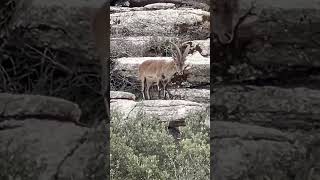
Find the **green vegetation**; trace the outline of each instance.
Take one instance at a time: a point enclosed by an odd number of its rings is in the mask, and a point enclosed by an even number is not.
[[[209,128],[204,124],[205,116],[201,115],[194,115],[186,119],[186,126],[180,129],[183,134],[181,141],[177,142],[167,131],[165,127],[165,123],[161,123],[155,118],[146,118],[141,114],[134,118],[125,120],[122,115],[113,115],[111,129],[111,178],[115,180],[119,179],[175,179],[179,180],[198,179],[209,179],[210,163],[209,134]]]

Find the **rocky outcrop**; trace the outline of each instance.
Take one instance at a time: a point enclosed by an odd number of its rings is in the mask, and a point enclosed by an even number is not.
[[[106,179],[106,175],[105,170],[110,168],[108,161],[108,157],[105,156],[105,148],[110,146],[108,139],[108,135],[110,127],[103,122],[101,122],[99,126],[95,129],[90,129],[84,133],[78,141],[78,145],[77,143],[64,158],[64,161],[61,161],[58,167],[55,175],[57,179],[69,178],[72,177],[78,179]]]
[[[186,5],[191,6],[195,8],[202,8],[206,10],[209,10],[209,5],[210,1],[206,0],[115,0],[111,1],[113,5],[117,5],[116,4],[124,6],[136,7],[147,6],[153,4],[160,4],[158,3],[165,4],[169,3],[172,4],[176,4],[180,6],[182,5]]]
[[[296,172],[302,169],[305,164],[305,148],[297,146],[291,134],[282,132],[274,129],[251,125],[247,125],[234,122],[215,121],[210,125],[215,129],[211,136],[211,148],[215,149],[214,154],[211,158],[213,165],[213,170],[215,178],[222,180],[235,179],[290,179],[295,176]]]
[[[230,86],[224,87],[216,88],[214,93],[217,98],[215,100],[215,105],[218,106],[221,111],[220,113],[224,113],[225,117],[224,118],[229,121],[235,121],[248,124],[252,124],[284,130],[311,130],[320,126],[320,97],[320,91],[306,88],[281,88],[272,86],[268,87],[246,86]]]
[[[178,1],[174,4],[164,4],[159,2],[171,2],[169,1],[158,1],[156,4],[150,4],[154,1],[139,1],[139,3],[132,4],[133,1],[128,1],[131,7],[111,7],[111,54],[114,58],[114,62],[111,73],[115,78],[112,82],[112,89],[116,91],[127,91],[135,94],[137,98],[135,102],[125,97],[121,98],[120,96],[111,98],[111,111],[113,116],[120,115],[124,121],[142,114],[144,117],[157,118],[161,122],[167,122],[169,129],[167,130],[174,132],[179,132],[177,127],[185,125],[185,120],[191,116],[199,114],[208,114],[209,94],[208,85],[210,82],[209,71],[210,73],[210,53],[209,26],[210,14],[206,8],[198,9],[188,1]],[[170,97],[168,100],[162,100],[151,90],[152,100],[141,101],[140,82],[138,78],[138,68],[140,64],[147,60],[172,60],[172,58],[167,56],[168,49],[165,45],[166,41],[176,42],[177,44],[184,43],[188,43],[191,47],[186,62],[191,68],[184,71],[184,75],[180,76],[174,76],[169,87]],[[179,7],[183,4],[189,3],[190,7]],[[174,133],[172,134],[176,139],[181,136]],[[207,124],[209,127],[209,116],[207,116]],[[193,89],[194,87],[203,88],[205,89]],[[203,2],[193,2],[198,5]]]
[[[1,111],[0,117],[5,118],[23,119],[26,118],[48,118],[57,119],[63,121],[78,122],[80,119],[81,111],[78,105],[65,100],[53,97],[49,97],[37,95],[25,95],[21,94],[17,95],[13,94],[1,93],[0,96],[0,113]]]
[[[181,8],[177,9],[167,9],[163,10],[143,11],[131,11],[116,13],[112,13],[110,16],[111,32],[114,37],[133,36],[151,36],[160,35],[164,36],[177,35],[185,35],[190,36],[195,35],[199,35],[203,34],[203,37],[209,38],[209,27],[210,13],[199,9],[185,8]]]
[[[45,162],[44,166],[39,169],[40,179],[105,179],[105,170],[109,168],[105,164],[105,148],[109,142],[102,122],[97,129],[80,126],[75,122],[79,120],[82,113],[77,104],[58,98],[34,95],[26,95],[0,94],[0,123],[1,149],[0,156],[6,154],[8,150],[15,152],[15,148],[23,145],[20,155],[29,157],[17,158],[10,153],[4,159],[9,160],[6,165],[13,161],[22,167],[22,171],[26,167],[31,168],[31,172],[34,172],[32,168],[38,168],[38,162]],[[37,55],[44,61],[55,65],[68,75],[64,76],[54,68],[53,73],[55,78],[59,76],[55,82],[69,75],[74,76],[81,76],[84,71],[86,77],[97,77],[96,72],[100,67],[95,59],[95,52],[90,30],[90,25],[92,14],[104,1],[97,1],[91,2],[82,0],[60,1],[44,1],[37,0],[30,2],[29,7],[31,11],[27,10],[18,14],[14,19],[12,33],[18,36],[11,36],[9,48],[14,47],[20,51],[31,50],[30,57],[21,56],[27,59]],[[193,32],[193,35],[201,35],[207,39],[209,34],[208,26],[209,20],[208,12],[199,9],[187,8],[176,8],[169,4],[161,5],[154,4],[139,8],[112,8],[111,20],[113,24],[111,29],[112,33],[119,32],[113,36],[132,38],[140,33],[145,37],[147,31],[155,31],[150,36],[157,35],[170,38],[180,34],[188,35],[187,31]],[[123,92],[111,92],[111,108],[125,112],[129,118],[139,112],[142,106],[146,115],[159,118],[159,122],[168,123],[170,127],[184,126],[184,121],[191,114],[207,113],[207,105],[202,104],[208,96],[207,90],[203,97],[198,93],[194,100],[202,103],[191,102],[190,91],[185,95],[181,99],[187,100],[158,100],[137,102],[135,95]],[[209,66],[208,53],[204,51],[203,57],[196,53],[188,58],[192,61],[197,60],[194,64],[194,70],[199,71],[194,74],[200,74],[192,78],[205,79],[201,81],[208,84]],[[15,37],[21,37],[25,43],[22,49],[14,43]],[[80,87],[88,86],[93,92],[97,89],[82,81]],[[31,160],[33,164],[28,166],[24,162],[27,158]],[[167,26],[172,33],[168,35],[164,34],[168,30],[161,26]],[[70,99],[78,99],[79,97],[73,94],[73,87]],[[148,21],[155,24],[144,27]],[[151,14],[156,15],[157,19],[151,19]],[[96,83],[96,78],[87,81]],[[89,95],[80,90],[79,94]],[[29,91],[37,93],[39,89]],[[139,47],[139,43],[132,48]],[[90,107],[86,105],[82,110]],[[115,51],[121,51],[115,47]],[[135,48],[143,50],[147,48]],[[80,118],[88,118],[86,115]]]
[[[122,99],[131,100],[135,100],[136,98],[134,94],[126,92],[114,91],[110,91],[110,99]]]
[[[46,167],[40,175],[40,179],[50,179],[56,174],[59,164],[63,162],[73,148],[80,144],[80,140],[85,133],[87,129],[83,127],[77,126],[70,122],[66,122],[52,121],[52,118],[44,119],[26,118],[21,121],[17,122],[16,120],[7,119],[7,123],[11,124],[0,131],[1,139],[1,146],[6,147],[8,142],[12,141],[11,143],[12,148],[22,145],[28,146],[26,148],[25,156],[29,154],[27,152],[31,151],[33,156],[32,158],[38,162],[44,161]],[[5,122],[1,122],[1,126],[5,126]],[[73,173],[77,173],[74,170]],[[84,154],[85,156],[89,154]],[[13,127],[13,123],[15,126]],[[7,130],[3,130],[7,128]]]
[[[175,4],[171,3],[152,3],[154,4],[149,4],[144,6],[144,8],[149,9],[147,10],[152,10],[165,9],[174,8],[175,6]]]
[[[115,99],[111,99],[111,111],[114,116],[120,115],[124,117],[124,121],[129,118],[134,118],[140,115],[147,116],[151,118],[157,118],[161,122],[166,122],[172,126],[180,126],[185,124],[185,119],[189,117],[192,114],[197,114],[206,112],[206,107],[202,104],[190,101],[182,100],[152,100],[136,102],[132,100],[128,100],[123,98],[119,98]]]
[[[264,1],[255,2],[256,7],[253,11],[259,19],[249,25],[240,27],[236,46],[222,46],[214,43],[214,50],[211,55],[216,61],[212,63],[214,70],[211,75],[220,83],[212,89],[211,123],[212,133],[211,138],[213,153],[211,159],[214,166],[213,179],[286,179],[318,179],[320,173],[317,167],[319,166],[317,153],[319,149],[319,109],[320,105],[319,98],[319,54],[316,50],[318,46],[316,33],[319,29],[319,4],[314,1],[292,1],[282,0],[276,2]],[[241,12],[246,13],[252,1],[241,1]]]
[[[73,122],[79,120],[81,112],[77,104],[58,98],[35,95],[17,95],[1,93],[0,98],[1,119],[0,124],[1,147],[1,151],[7,148],[8,152],[16,161],[25,158],[35,161],[34,168],[40,166],[41,170],[39,179],[52,179],[64,177],[75,177],[78,179],[85,178],[88,167],[92,160],[99,154],[94,144],[94,140],[87,137],[96,136],[99,131],[85,127],[79,126]],[[99,126],[104,130],[100,134],[105,135],[103,123]],[[22,154],[14,154],[15,151],[20,151],[23,150]],[[22,162],[14,162],[22,165],[27,162],[21,161]],[[106,142],[103,138],[100,142]],[[100,162],[104,162],[103,158]]]
[[[180,5],[187,5],[192,6],[196,8],[209,8],[209,1],[205,0],[171,0],[128,0],[130,4],[131,7],[138,6],[145,6],[149,4],[162,3],[172,3]]]
[[[169,89],[170,93],[173,97],[173,98],[178,99],[186,100],[203,104],[205,104],[209,105],[210,103],[210,90],[206,89],[194,89],[190,88],[186,89],[182,88],[178,88],[176,89]]]
[[[130,93],[117,91],[111,93],[113,94],[118,92],[118,96],[111,97],[111,103],[110,107],[112,116],[119,116],[123,117],[123,121],[143,115],[144,117],[155,118],[162,122],[167,123],[168,126],[173,127],[185,126],[185,120],[191,116],[201,114],[209,114],[208,111],[209,105],[207,101],[209,100],[209,90],[201,90],[189,89],[191,90],[184,89],[180,89],[171,91],[173,96],[174,95],[180,94],[179,100],[157,100],[137,101],[127,98]],[[209,116],[207,116],[206,122],[209,127]],[[198,92],[198,96],[191,94],[193,92]],[[120,96],[123,95],[123,97]]]
[[[235,57],[238,61],[242,61],[241,66],[245,63],[250,65],[243,69],[238,67],[240,72],[230,74],[239,77],[238,81],[249,81],[254,84],[263,81],[271,85],[275,84],[278,85],[309,86],[307,87],[316,86],[318,87],[319,77],[318,70],[320,64],[318,60],[319,54],[318,47],[319,36],[317,34],[320,28],[319,23],[320,19],[319,10],[320,8],[318,3],[309,0],[305,1],[292,1],[282,0],[277,2],[265,1],[260,1],[255,3],[255,9],[251,12],[257,15],[258,19],[250,25],[239,28],[239,42],[237,49],[242,51],[238,52],[240,57]],[[243,13],[247,12],[252,1],[243,1],[241,5]],[[222,58],[215,57],[221,64],[225,62],[226,58]],[[241,55],[246,57],[241,60]]]

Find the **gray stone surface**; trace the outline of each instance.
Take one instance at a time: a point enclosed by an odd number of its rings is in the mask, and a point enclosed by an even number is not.
[[[184,120],[188,117],[193,114],[197,114],[206,112],[206,107],[202,104],[190,101],[182,100],[150,100],[137,102],[129,100],[111,100],[111,114],[117,115],[118,114],[124,117],[124,122],[128,119],[133,118],[141,113],[145,116],[156,118],[160,120],[159,121],[171,123],[169,122],[173,121],[178,121],[184,124]]]

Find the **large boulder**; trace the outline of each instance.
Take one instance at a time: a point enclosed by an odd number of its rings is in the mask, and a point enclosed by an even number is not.
[[[240,179],[278,179],[287,180],[294,179],[293,177],[300,179],[297,172],[301,172],[305,165],[305,148],[302,146],[297,146],[291,134],[286,133],[270,128],[266,128],[253,125],[247,125],[234,122],[215,121],[211,123],[212,132],[211,135],[211,148],[214,149],[211,159],[213,166],[213,179],[219,180]]]
[[[104,137],[98,143],[96,138],[88,138],[99,134],[103,136],[106,132],[102,123],[99,127],[100,131],[80,126],[74,123],[80,118],[81,111],[76,104],[62,99],[50,97],[34,95],[15,95],[3,93],[0,96],[0,107],[1,111],[0,132],[1,142],[0,155],[5,165],[10,163],[10,169],[16,169],[15,174],[10,175],[18,176],[23,173],[31,173],[38,174],[40,179],[72,178],[81,179],[85,179],[97,172],[90,172],[90,163],[94,162],[97,163],[96,157],[98,157],[101,150],[97,149],[97,144],[103,145],[105,141]],[[14,160],[11,162],[5,162],[6,157],[1,156],[5,154]],[[104,166],[100,164],[101,167],[94,167],[104,171]],[[104,158],[97,162],[105,162]],[[104,153],[99,156],[104,157]],[[32,167],[25,167],[31,165],[32,162]]]
[[[268,127],[272,127],[277,129],[290,130],[310,130],[316,127],[320,127],[320,119],[319,114],[320,110],[318,105],[320,104],[320,91],[306,88],[284,88],[269,86],[262,87],[252,86],[229,86],[223,87],[214,88],[214,106],[219,109],[219,113],[223,114],[224,119],[228,121],[235,121],[249,124],[253,124]]]
[[[137,117],[139,115],[143,115],[144,117],[155,118],[159,119],[159,122],[166,122],[172,126],[179,126],[185,124],[185,119],[192,115],[196,115],[201,113],[205,113],[207,109],[205,106],[199,103],[183,100],[151,100],[136,102],[131,100],[119,99],[111,99],[111,113],[114,116],[119,116],[123,117],[124,122],[129,119]]]
[[[206,89],[201,89],[183,88],[175,88],[173,89],[167,89],[169,90],[171,95],[176,99],[186,100],[195,102],[209,105],[210,103],[210,90]]]
[[[79,122],[81,114],[81,111],[78,105],[69,101],[62,99],[54,97],[50,97],[37,95],[18,94],[0,93],[0,109],[2,117],[10,118],[10,117],[18,119],[22,119],[27,117],[40,118],[44,117],[45,118],[51,118],[61,120],[59,121]]]
[[[110,17],[111,28],[111,32],[113,36],[121,36],[119,37],[128,36],[145,36],[164,35],[195,36],[199,38],[200,34],[204,38],[209,38],[209,29],[210,13],[199,9],[185,8],[180,8],[178,9],[167,9],[163,10],[143,11],[131,11],[115,13],[112,13]]]

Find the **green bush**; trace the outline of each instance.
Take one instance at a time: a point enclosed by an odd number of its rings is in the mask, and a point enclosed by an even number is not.
[[[181,141],[177,142],[167,131],[164,123],[160,123],[156,118],[147,118],[140,114],[136,118],[126,119],[119,115],[112,115],[111,136],[111,178],[116,180],[119,179],[181,179],[185,180],[192,179],[209,179],[210,159],[209,138],[208,134],[209,130],[204,123],[204,116],[200,115],[190,116],[186,121],[186,126],[180,129],[183,133]]]

